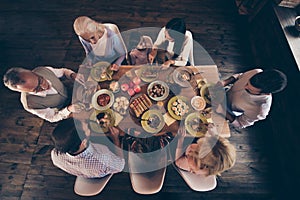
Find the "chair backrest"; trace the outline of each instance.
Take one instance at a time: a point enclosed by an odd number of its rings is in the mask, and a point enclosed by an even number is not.
[[[175,164],[172,164],[190,188],[195,191],[202,192],[210,191],[216,188],[217,184],[216,177],[215,175],[206,176],[202,175],[198,175],[190,172],[184,171],[175,166]]]
[[[139,157],[139,155],[132,152],[128,152],[128,162],[131,182],[133,190],[137,193],[146,195],[158,193],[161,190],[163,185],[166,172],[167,157],[165,151],[160,155],[162,156],[158,156],[159,154],[153,157],[143,158]]]
[[[210,191],[216,188],[217,184],[216,176],[214,175],[207,176],[195,174],[187,171],[182,170],[176,166],[175,162],[176,161],[172,162],[173,167],[175,168],[178,173],[183,179],[190,188],[195,191],[202,192]],[[175,155],[173,155],[169,149],[168,153],[171,159],[171,160],[175,160]]]
[[[74,187],[74,191],[77,195],[84,196],[93,196],[99,194],[104,189],[106,185],[113,175],[114,174],[110,174],[106,176],[101,178],[91,178],[77,177],[75,181]]]

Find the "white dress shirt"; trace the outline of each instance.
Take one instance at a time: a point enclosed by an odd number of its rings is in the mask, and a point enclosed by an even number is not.
[[[69,116],[71,112],[66,107],[60,110],[59,110],[56,108],[36,109],[32,109],[24,107],[24,109],[33,114],[37,116],[50,122],[55,122],[65,119]],[[63,77],[64,75],[69,78],[72,73],[75,73],[72,70],[64,68],[60,68],[46,67],[47,68],[50,70],[59,78]],[[30,92],[31,95],[41,96],[44,97],[48,94],[57,94],[57,92],[52,86],[51,82],[48,80],[47,80],[50,85],[50,87],[49,89],[38,93]],[[22,99],[21,97],[21,101],[23,101]]]
[[[230,111],[241,112],[241,115],[237,116],[235,120],[232,123],[235,127],[242,128],[253,125],[257,121],[265,119],[269,112],[271,107],[272,99],[272,95],[270,94],[254,95],[249,93],[245,90],[245,86],[251,77],[258,73],[262,71],[261,69],[254,69],[241,74],[237,74],[233,75],[237,80],[227,92],[227,101]]]

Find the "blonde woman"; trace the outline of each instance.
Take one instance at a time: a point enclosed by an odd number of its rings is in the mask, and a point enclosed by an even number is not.
[[[196,143],[191,144],[187,146],[185,152],[183,152],[183,142],[186,131],[183,127],[180,127],[178,134],[180,134],[176,151],[176,160],[175,162],[176,166],[182,170],[191,172],[192,173],[206,176],[215,175],[219,175],[223,172],[233,167],[235,163],[236,157],[236,151],[233,145],[229,143],[227,139],[221,137],[217,137],[216,134],[217,133],[216,128],[213,124],[208,124],[208,134],[211,136],[206,136],[198,139]]]
[[[106,61],[111,63],[111,70],[117,71],[119,68],[126,55],[127,51],[117,25],[113,24],[102,24],[97,22],[86,16],[80,16],[75,19],[73,26],[75,32],[78,36],[80,41],[84,48],[87,56],[89,55],[93,58],[92,62],[95,63],[99,61]]]

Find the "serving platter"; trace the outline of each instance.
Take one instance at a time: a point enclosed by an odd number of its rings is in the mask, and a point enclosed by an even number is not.
[[[202,86],[201,85],[200,92],[200,96],[201,96],[205,99],[206,103],[211,105],[213,100],[216,103],[222,103],[224,99],[226,94],[224,88],[215,84],[211,83],[207,83]]]
[[[117,112],[122,115],[124,115],[128,112],[126,112],[129,106],[129,100],[124,96],[118,96],[120,97],[116,97],[112,107],[113,107],[113,109]]]
[[[204,84],[200,89],[200,96],[204,98],[207,104],[211,104],[211,100],[210,87],[212,87],[212,84],[208,83]]]

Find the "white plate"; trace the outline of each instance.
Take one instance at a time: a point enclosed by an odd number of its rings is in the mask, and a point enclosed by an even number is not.
[[[191,82],[192,77],[192,73],[185,67],[178,67],[180,68],[176,68],[173,73],[173,78],[174,82],[181,86],[182,87],[191,87],[190,80]],[[189,76],[189,80],[184,80],[182,77],[183,74],[187,74],[185,75]]]
[[[83,85],[79,85],[76,91],[76,99],[83,103],[91,103],[91,99],[94,93],[96,92],[98,83],[94,81],[88,81],[84,83],[84,84],[86,88],[85,89]]]
[[[200,111],[204,109],[205,109],[206,105],[206,102],[204,98],[199,96],[194,96],[191,100],[191,105],[195,110]]]
[[[109,115],[110,117],[111,123],[109,127],[112,127],[115,123],[115,116],[114,112],[110,109],[108,109],[104,111],[95,110],[92,113],[89,118],[89,125],[92,131],[93,131],[97,133],[104,133],[109,131],[109,128],[107,127],[102,127],[97,123],[97,119],[96,116],[100,113],[105,113]]]
[[[147,110],[142,116],[141,121],[142,119],[141,124],[144,130],[150,133],[159,133],[157,132],[161,131],[165,124],[164,119],[162,113],[158,110]],[[147,120],[152,117],[154,117],[154,116],[158,117],[159,123],[156,127],[152,127],[149,125]]]
[[[152,81],[156,80],[159,72],[158,68],[156,66],[152,66],[147,65],[140,67],[141,73],[140,77],[144,82],[148,82],[148,83]],[[148,72],[148,76],[144,75],[144,73],[145,73]]]
[[[111,63],[102,61],[93,65],[93,68],[91,69],[90,76],[93,79],[98,82],[106,81],[107,80],[111,80],[112,78],[113,72],[110,68]]]
[[[100,110],[106,110],[112,106],[114,102],[114,96],[112,92],[106,89],[102,89],[98,91],[93,95],[92,100],[92,105],[95,109]],[[97,101],[98,96],[102,94],[106,94],[109,95],[110,99],[109,103],[105,106],[100,106]]]
[[[188,133],[195,137],[201,137],[205,135],[207,131],[207,128],[206,124],[208,123],[206,118],[200,113],[196,112],[195,112],[188,115],[185,120],[185,127]],[[201,127],[201,129],[197,131],[195,130],[191,127],[191,123],[194,119],[199,120],[199,127]]]

